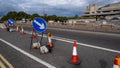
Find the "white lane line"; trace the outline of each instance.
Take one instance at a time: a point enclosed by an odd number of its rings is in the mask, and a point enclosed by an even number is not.
[[[89,47],[97,49],[103,50],[111,52],[120,53],[120,51],[107,48],[105,48],[97,46],[86,44],[77,42],[78,45]],[[73,43],[73,41],[68,41],[66,38],[66,40],[53,38],[56,40],[63,41],[64,42]]]
[[[103,50],[111,52],[120,53],[120,51],[107,48],[96,46],[83,43],[76,42],[78,43],[76,44],[80,44],[78,45],[89,47],[97,49]],[[65,42],[72,43],[74,42],[72,41],[74,40],[65,38],[54,36],[53,36],[52,40],[53,39]],[[32,34],[28,31],[27,32],[28,34]],[[46,37],[48,36],[44,36],[42,37]],[[40,36],[42,35],[37,35]]]
[[[109,33],[99,32],[94,32],[88,31],[76,30],[67,29],[57,28],[58,29],[54,28],[47,28],[50,29],[55,30],[66,31],[75,32],[82,33],[93,34],[104,35],[109,36],[120,37],[120,34]]]
[[[49,68],[56,68],[56,67],[42,60],[31,54],[19,48],[8,42],[2,39],[0,39],[0,41],[4,42],[5,43],[18,51],[32,59],[44,65]]]

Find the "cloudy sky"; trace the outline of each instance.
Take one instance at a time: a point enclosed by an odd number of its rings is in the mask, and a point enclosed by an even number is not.
[[[0,15],[5,15],[7,12],[12,11],[23,11],[30,14],[37,13],[41,15],[43,15],[43,13],[45,13],[49,15],[53,15],[54,14],[60,16],[75,16],[76,14],[79,15],[83,13],[85,10],[87,5],[88,6],[90,4],[97,3],[100,5],[98,6],[103,6],[107,4],[113,3],[120,2],[120,0],[0,0]]]

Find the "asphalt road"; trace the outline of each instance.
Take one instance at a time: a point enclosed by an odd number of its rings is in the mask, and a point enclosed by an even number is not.
[[[97,32],[83,31],[75,30],[71,29],[67,29],[55,28],[48,28],[45,32],[45,34],[49,32],[50,32],[54,35],[52,36],[56,36],[69,39],[76,40],[79,42],[92,45],[97,46],[108,48],[118,50],[120,50],[119,47],[120,49],[120,34],[105,33]],[[32,30],[30,27],[28,27],[26,28],[24,29],[30,31]]]
[[[28,34],[22,35],[21,36],[19,32],[10,32],[12,33],[0,29],[0,38],[6,41],[23,50],[48,63],[56,67],[57,68],[113,68],[113,64],[114,58],[115,55],[119,55],[120,53],[120,36],[118,35],[99,34],[97,33],[90,33],[75,31],[62,30],[56,29],[47,29],[46,33],[50,31],[51,33],[52,31],[53,36],[55,36],[53,40],[54,46],[52,53],[44,54],[41,55],[39,52],[39,49],[34,49],[30,50],[30,35]],[[47,68],[47,66],[42,64],[43,63],[38,63],[38,62],[32,59],[20,52],[16,50],[12,47],[1,41],[0,42],[0,53],[16,68]],[[72,55],[73,42],[71,41],[76,40],[77,40],[78,43],[83,43],[88,44],[93,46],[97,46],[114,50],[117,50],[117,52],[111,51],[106,49],[106,50],[100,48],[88,47],[78,44],[77,46],[77,50],[79,58],[79,59],[81,62],[81,64],[79,65],[74,65],[69,63],[69,61]],[[45,37],[43,43],[46,43],[46,39]],[[26,30],[30,31],[29,27],[28,29],[27,27]],[[70,42],[64,41],[65,40],[70,40]],[[59,40],[60,39],[62,40]]]
[[[53,35],[65,38],[76,40],[79,42],[92,45],[97,46],[108,48],[118,50],[120,50],[119,47],[120,49],[120,34],[114,34],[106,33],[94,32],[84,31],[80,31],[76,30],[78,31],[70,30],[64,30],[63,28],[63,30],[55,28],[51,28],[53,29],[49,29],[46,31],[50,32],[48,31],[52,32]]]

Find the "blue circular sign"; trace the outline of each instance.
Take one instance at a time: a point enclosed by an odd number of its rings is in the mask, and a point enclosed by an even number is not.
[[[8,24],[13,24],[14,22],[14,20],[12,19],[8,19]]]
[[[33,19],[32,24],[33,28],[37,31],[40,32],[44,32],[46,29],[46,21],[44,19],[36,17],[36,18]]]

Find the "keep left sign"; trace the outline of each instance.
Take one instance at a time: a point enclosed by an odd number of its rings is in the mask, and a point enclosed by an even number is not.
[[[14,24],[14,20],[12,19],[8,19],[8,24]]]
[[[44,32],[46,29],[46,21],[42,18],[37,17],[33,19],[32,24],[33,28],[37,31],[40,32]]]

